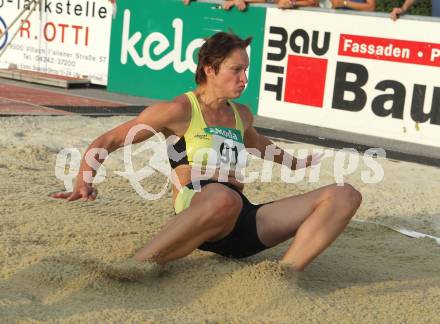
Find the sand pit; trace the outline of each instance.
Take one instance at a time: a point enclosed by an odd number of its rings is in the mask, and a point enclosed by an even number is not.
[[[290,242],[246,259],[230,260],[201,250],[162,268],[150,264],[138,265],[126,261],[141,245],[149,240],[173,214],[170,189],[160,200],[148,201],[139,196],[126,179],[114,171],[124,171],[122,151],[117,152],[106,161],[106,179],[98,185],[99,195],[95,202],[67,202],[48,198],[49,193],[63,189],[63,182],[55,177],[56,154],[63,148],[78,148],[82,152],[93,138],[123,121],[125,117],[93,118],[73,117],[14,117],[0,119],[0,322],[115,322],[136,321],[159,322],[261,322],[404,323],[437,322],[440,305],[440,245],[430,239],[413,239],[376,224],[352,222],[338,240],[302,273],[293,275],[277,262]],[[362,165],[345,179],[363,193],[364,201],[355,218],[403,227],[440,237],[440,169],[404,162],[380,160],[386,176],[379,184],[365,184],[361,179]],[[299,183],[287,184],[280,180],[280,167],[274,168],[272,183],[259,182],[244,188],[251,201],[263,202],[305,192],[334,182],[332,160],[325,160],[322,166],[319,182],[310,184],[306,180]],[[143,182],[146,191],[159,192],[165,183],[165,177],[157,172]],[[297,143],[279,143],[283,148],[309,148],[313,146]],[[149,152],[138,155],[135,165],[142,167]],[[261,162],[254,160],[250,167],[254,170],[261,168]]]

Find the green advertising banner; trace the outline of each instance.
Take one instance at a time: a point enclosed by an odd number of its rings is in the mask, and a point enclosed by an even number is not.
[[[249,84],[238,101],[251,107],[255,115],[257,111],[261,69],[265,16],[266,9],[262,7],[250,7],[244,12],[240,12],[234,8],[230,11],[225,11],[217,4],[192,2],[190,6],[184,6],[181,0],[156,0],[152,1],[138,0],[131,0],[118,2],[118,13],[112,25],[108,87],[109,91],[146,97],[154,99],[169,99],[195,88],[194,74],[197,62],[197,53],[205,38],[219,31],[231,31],[243,38],[252,36],[253,40],[248,53],[250,54],[249,79]]]

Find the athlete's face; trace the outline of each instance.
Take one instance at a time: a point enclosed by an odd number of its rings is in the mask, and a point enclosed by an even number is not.
[[[240,96],[244,89],[248,81],[246,74],[249,64],[249,59],[245,50],[241,49],[236,49],[222,62],[217,73],[211,71],[207,74],[208,82],[211,82],[215,87],[221,96],[228,98],[236,98]]]

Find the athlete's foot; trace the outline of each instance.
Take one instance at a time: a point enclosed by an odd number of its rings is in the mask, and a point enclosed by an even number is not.
[[[160,268],[157,263],[149,262],[140,262],[131,258],[126,260],[116,261],[103,263],[101,266],[102,273],[108,277],[119,280],[126,281],[138,281],[148,275],[153,275],[158,272]]]
[[[280,265],[283,269],[295,272],[299,272],[303,271],[305,267],[300,267],[293,261],[289,260],[289,261],[283,259],[279,262],[280,264]]]
[[[153,255],[150,254],[152,253],[147,253],[141,249],[141,250],[136,253],[132,258],[132,260],[141,263],[146,262],[151,263],[155,263],[162,266],[166,264],[167,263],[164,259],[162,255],[159,253],[157,253]]]

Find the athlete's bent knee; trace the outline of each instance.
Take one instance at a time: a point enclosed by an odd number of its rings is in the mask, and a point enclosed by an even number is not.
[[[350,184],[347,183],[341,186],[339,185],[332,185],[328,187],[324,195],[324,199],[327,199],[335,203],[340,208],[348,209],[354,211],[359,207],[362,201],[362,197],[361,193],[357,190]]]
[[[350,184],[346,184],[343,186],[344,190],[344,197],[346,202],[352,209],[357,210],[359,207],[362,201],[362,194],[351,185]]]
[[[347,183],[342,186],[333,186],[333,197],[340,208],[346,209],[346,210],[350,211],[349,216],[351,218],[356,210],[358,209],[362,201],[362,197],[361,193],[357,190],[350,184]]]
[[[229,227],[234,224],[237,217],[240,211],[242,206],[242,202],[240,196],[235,192],[229,189],[225,188],[216,192],[215,196],[205,202],[207,207],[207,211],[202,218],[203,224],[208,227]]]

